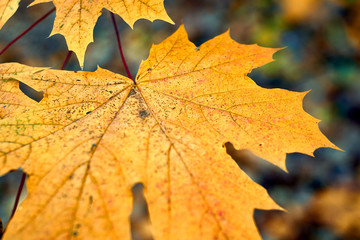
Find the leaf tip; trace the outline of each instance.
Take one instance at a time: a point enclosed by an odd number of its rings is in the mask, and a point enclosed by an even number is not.
[[[183,22],[178,28],[168,39],[174,39],[171,41],[177,41],[176,39],[180,40],[181,39],[187,41],[189,41],[189,38],[184,25]]]
[[[229,28],[223,33],[226,35],[230,37],[231,39],[230,32],[230,28]]]
[[[132,30],[134,30],[134,26],[135,22],[133,21],[129,22],[127,22],[127,23],[131,29]]]
[[[160,20],[162,20],[169,23],[173,25],[175,25],[175,23],[166,13],[166,16],[162,19]]]
[[[186,31],[184,23],[182,22],[179,27],[176,31],[177,32],[185,32],[186,34]]]

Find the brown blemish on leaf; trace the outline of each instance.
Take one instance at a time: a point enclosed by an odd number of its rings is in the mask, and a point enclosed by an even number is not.
[[[134,88],[132,88],[129,94],[129,96],[132,96],[136,94],[136,92]]]
[[[141,110],[140,112],[139,110],[139,116],[143,119],[144,119],[151,114],[149,112],[145,110]]]
[[[94,152],[96,148],[96,144],[94,144],[96,143],[92,144],[90,149],[90,153],[93,153]]]

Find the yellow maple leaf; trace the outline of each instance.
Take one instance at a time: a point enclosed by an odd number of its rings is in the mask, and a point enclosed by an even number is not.
[[[232,40],[227,32],[197,47],[188,40],[183,25],[176,33],[158,45],[153,46],[148,59],[142,62],[134,85],[130,79],[103,69],[92,72],[74,72],[35,68],[13,63],[0,65],[2,114],[0,122],[0,174],[21,166],[28,174],[28,196],[16,213],[5,234],[5,239],[44,239],[76,237],[80,239],[130,239],[128,218],[132,207],[131,187],[138,182],[143,182],[155,239],[260,239],[252,217],[254,208],[267,209],[278,208],[263,188],[253,182],[225,152],[222,143],[229,141],[242,148],[247,148],[284,169],[285,153],[297,151],[311,154],[317,147],[334,147],[318,129],[318,121],[302,110],[302,100],[305,94],[278,89],[263,89],[246,76],[252,69],[272,61],[272,54],[277,50],[251,45],[241,45]],[[29,100],[23,104],[16,80],[24,82],[38,91],[44,91],[45,98],[39,103]]]
[[[167,14],[164,8],[163,0],[124,0],[120,1],[108,0],[84,1],[78,0],[35,0],[30,6],[41,3],[49,2],[52,1],[56,8],[56,15],[53,29],[50,35],[61,34],[65,37],[69,50],[74,51],[79,59],[80,66],[83,66],[86,49],[89,43],[93,42],[93,29],[99,16],[100,16],[103,8],[105,8],[114,13],[119,15],[124,21],[132,27],[136,21],[142,18],[152,21],[158,19],[173,23],[173,22]]]
[[[16,11],[19,5],[20,0],[2,0],[4,1],[0,1],[0,30],[6,22]]]

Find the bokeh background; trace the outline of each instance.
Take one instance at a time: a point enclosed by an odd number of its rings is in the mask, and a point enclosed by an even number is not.
[[[146,59],[152,44],[157,44],[169,36],[183,23],[191,39],[197,46],[229,29],[233,39],[241,43],[250,44],[256,43],[262,46],[284,49],[275,54],[276,61],[254,70],[249,76],[259,85],[268,88],[282,88],[295,91],[310,91],[304,99],[304,107],[307,112],[321,120],[320,129],[329,139],[344,151],[323,148],[315,151],[314,157],[298,153],[288,153],[286,162],[288,173],[282,172],[272,166],[265,167],[267,170],[248,173],[253,179],[266,188],[273,199],[288,212],[255,210],[254,215],[259,231],[264,239],[360,239],[360,67],[360,2],[355,0],[165,0],[165,7],[176,26],[160,21],[150,22],[142,19],[135,23],[133,30],[117,16],[117,21],[124,53],[132,75],[135,76],[141,61]],[[49,38],[55,15],[54,12],[0,56],[0,62],[18,62],[32,66],[60,68],[68,52],[64,38],[58,34]],[[118,50],[114,31],[109,12],[105,8],[94,30],[94,41],[87,49],[84,70],[93,71],[99,66],[126,75]],[[32,0],[22,0],[18,11],[0,31],[0,50],[13,39],[53,7],[52,3],[40,4],[27,9]],[[146,204],[142,196],[142,186],[137,184],[134,188],[135,207],[132,216],[133,239],[152,239],[146,212]],[[20,179],[21,173],[17,171],[0,178],[0,216],[5,224],[9,216]],[[66,70],[81,70],[73,53]]]

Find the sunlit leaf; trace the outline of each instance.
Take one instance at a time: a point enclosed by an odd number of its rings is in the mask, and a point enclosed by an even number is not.
[[[132,208],[131,186],[139,182],[143,183],[155,239],[260,239],[253,218],[254,208],[267,209],[278,208],[263,188],[252,181],[226,153],[222,145],[229,140],[238,148],[246,148],[284,169],[285,153],[296,151],[311,154],[317,147],[334,147],[318,129],[318,121],[302,110],[302,101],[305,94],[278,89],[265,89],[256,85],[247,75],[252,69],[272,61],[272,54],[278,50],[251,45],[241,45],[232,40],[227,32],[197,47],[188,40],[184,26],[166,40],[152,48],[148,59],[142,62],[134,84],[130,79],[103,69],[92,72],[73,72],[29,67],[13,63],[0,65],[1,87],[0,154],[0,165],[1,173],[20,167],[28,173],[28,196],[17,212],[5,235],[5,239],[51,239],[55,238],[104,239],[130,239],[129,215]],[[44,99],[38,103],[22,95],[17,86],[17,81],[21,81],[38,91],[44,91]]]

